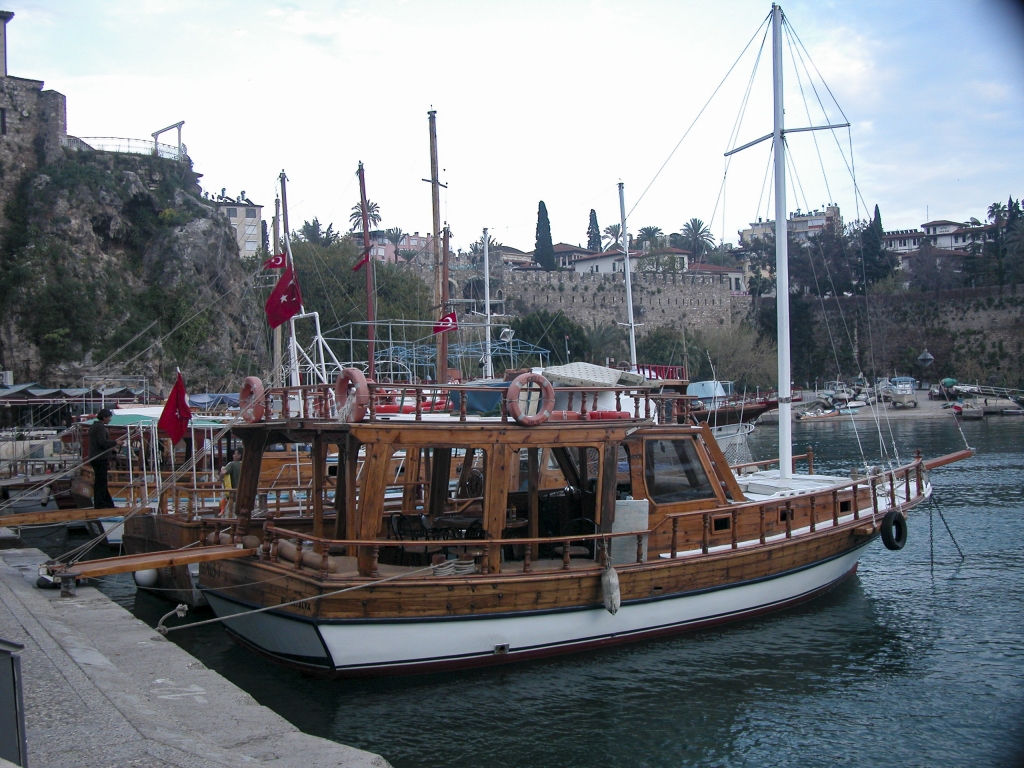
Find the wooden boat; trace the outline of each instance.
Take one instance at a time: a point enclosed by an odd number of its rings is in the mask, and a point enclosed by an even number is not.
[[[586,410],[594,391],[580,392],[574,415],[524,424],[518,401],[506,397],[501,418],[427,414],[379,416],[375,412],[376,387],[369,385],[366,418],[345,424],[331,418],[287,418],[235,427],[246,448],[238,497],[240,519],[228,540],[258,549],[255,556],[199,564],[200,584],[212,608],[239,642],[277,660],[312,671],[345,676],[406,673],[494,664],[626,642],[753,616],[811,599],[852,574],[862,553],[880,535],[895,549],[906,539],[905,511],[931,494],[927,469],[963,457],[965,453],[854,479],[814,474],[787,477],[762,465],[730,470],[708,427],[675,424],[675,400],[649,388],[605,389],[603,393],[636,400],[636,411],[607,420]],[[298,530],[270,516],[259,533],[248,528],[257,497],[262,447],[273,442],[310,442],[313,447],[312,529]],[[459,448],[481,459],[463,470],[482,473],[479,495],[464,499],[448,480],[453,452]],[[565,487],[543,491],[539,460],[545,448],[555,459]],[[419,520],[422,536],[398,538],[394,518]],[[337,491],[327,483],[326,455],[335,446],[338,452]],[[389,470],[394,453],[405,451],[405,472],[396,483]],[[432,531],[466,531],[465,537],[438,537]],[[365,448],[365,466],[357,478],[360,448]]]

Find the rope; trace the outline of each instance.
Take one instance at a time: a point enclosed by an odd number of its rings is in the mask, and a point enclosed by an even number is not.
[[[162,618],[156,628],[159,633],[166,636],[169,632],[221,622],[249,615],[270,611],[304,602],[309,602],[377,585],[433,570],[435,566],[428,566],[416,570],[313,596],[300,598],[292,601],[237,613],[230,616],[220,617],[173,627],[163,626],[163,621],[173,614],[183,616],[188,607],[182,604]]]

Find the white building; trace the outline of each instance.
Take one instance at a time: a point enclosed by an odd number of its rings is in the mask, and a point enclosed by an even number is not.
[[[229,197],[224,194],[226,190],[222,190],[221,194],[213,201],[219,212],[227,217],[235,231],[240,255],[251,256],[262,246],[262,206],[254,203],[246,197],[243,190],[237,199]]]
[[[943,250],[963,250],[972,243],[982,243],[995,238],[995,224],[984,225],[975,219],[970,222],[962,223],[945,220],[937,220],[924,223],[918,230],[896,230],[885,232],[883,236],[883,243],[886,248],[898,253],[907,253],[918,250],[925,239],[929,240],[934,247]]]
[[[835,205],[828,205],[821,211],[817,210],[804,213],[799,210],[790,213],[787,224],[787,229],[795,238],[806,241],[812,236],[818,234],[828,228],[835,228],[837,232],[842,229],[843,223],[839,207]],[[738,232],[742,245],[750,245],[754,238],[764,239],[768,236],[774,237],[775,227],[774,220],[760,220],[751,223],[749,228]]]

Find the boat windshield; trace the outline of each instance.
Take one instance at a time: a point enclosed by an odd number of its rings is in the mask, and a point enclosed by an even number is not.
[[[649,496],[656,503],[662,504],[715,497],[715,493],[702,465],[692,439],[660,440],[645,440],[645,477]]]

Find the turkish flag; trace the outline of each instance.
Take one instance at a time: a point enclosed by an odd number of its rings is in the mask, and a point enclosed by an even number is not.
[[[458,327],[456,313],[453,311],[443,316],[433,327],[433,333],[436,334],[456,330]]]
[[[302,300],[300,291],[292,264],[288,265],[282,274],[267,300],[265,309],[270,327],[275,328],[279,326],[301,311]]]
[[[173,444],[177,444],[182,438],[186,432],[192,415],[188,403],[183,379],[179,371],[177,378],[164,407],[157,426],[170,437]]]
[[[364,265],[368,263],[370,259],[370,250],[368,247],[364,252],[364,253],[361,259],[353,266],[352,271],[359,271],[362,267]]]
[[[286,267],[287,263],[286,254],[283,253],[277,254],[266,260],[263,264],[263,268],[268,269],[282,269]]]

